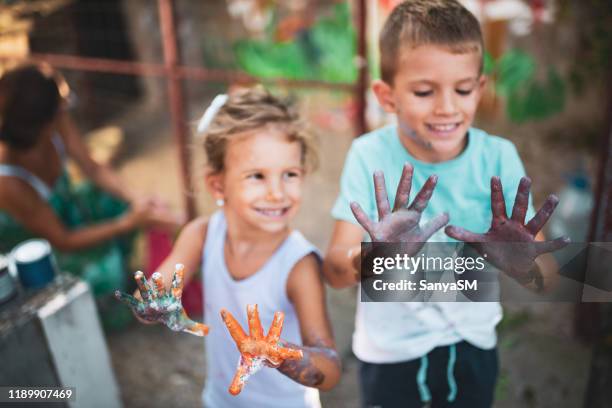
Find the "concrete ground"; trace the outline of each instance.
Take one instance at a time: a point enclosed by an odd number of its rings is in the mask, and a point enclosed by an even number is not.
[[[499,327],[499,350],[501,366],[496,395],[495,408],[523,407],[574,407],[582,405],[590,361],[590,350],[572,337],[573,306],[566,304],[505,305],[506,315]],[[204,347],[201,339],[185,334],[176,334],[162,327],[134,324],[122,332],[109,334],[107,338],[125,407],[198,406],[204,381]],[[353,135],[342,106],[344,99],[340,96],[326,96],[320,93],[311,93],[305,100],[305,110],[320,135],[322,164],[320,169],[307,180],[304,205],[294,225],[322,250],[326,247],[332,227],[329,211],[337,193],[338,180],[345,154]],[[178,177],[178,163],[167,126],[168,120],[164,113],[150,110],[132,112],[128,119],[118,119],[127,132],[126,151],[119,165],[121,175],[140,190],[158,192],[176,208],[180,208],[182,193]],[[350,344],[354,321],[355,289],[336,290],[328,289],[328,304],[338,347],[343,363],[342,381],[334,390],[320,395],[325,407],[359,407],[358,364],[351,351]],[[539,126],[519,126],[513,139],[526,159],[526,166],[530,174],[538,174],[534,182],[536,203],[541,202],[546,194],[556,191],[562,183],[560,173],[577,160],[577,151],[563,146],[555,149],[545,146],[542,138],[537,138]],[[213,205],[203,192],[197,191],[200,213],[210,213]],[[489,124],[495,131],[504,134],[504,126],[496,122]],[[194,169],[196,183],[200,184],[201,167]],[[166,176],[160,179],[160,168]]]

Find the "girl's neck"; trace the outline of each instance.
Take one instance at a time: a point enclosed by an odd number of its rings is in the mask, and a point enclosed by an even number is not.
[[[237,217],[233,217],[230,211],[224,211],[226,215],[227,229],[224,246],[224,260],[229,274],[234,280],[239,281],[248,278],[258,272],[269,260],[285,240],[289,232],[289,228],[276,232],[271,232],[255,230]]]
[[[291,231],[288,226],[281,230],[273,232],[263,231],[259,229],[255,229],[251,226],[245,223],[229,211],[224,211],[227,225],[227,230],[226,243],[231,253],[238,254],[243,254],[251,252],[254,250],[261,251],[268,249],[275,249],[285,240]]]

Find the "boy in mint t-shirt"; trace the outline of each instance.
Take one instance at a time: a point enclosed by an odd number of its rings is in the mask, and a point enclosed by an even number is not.
[[[455,0],[414,0],[402,3],[391,13],[380,35],[381,79],[374,82],[373,89],[382,107],[397,116],[397,123],[362,136],[353,143],[346,159],[338,198],[332,212],[336,223],[324,264],[324,274],[329,284],[338,289],[356,284],[359,274],[360,244],[366,231],[372,241],[397,242],[452,241],[478,242],[477,249],[489,252],[491,263],[526,287],[542,290],[551,284],[556,274],[549,255],[538,256],[565,246],[566,238],[545,242],[540,230],[559,201],[551,195],[535,216],[529,200],[530,183],[514,145],[509,141],[471,127],[486,78],[482,75],[483,43],[479,25],[475,17]],[[429,401],[435,407],[445,406],[474,408],[491,406],[497,373],[496,324],[502,319],[499,303],[366,303],[358,302],[353,347],[354,352],[361,362],[360,374],[363,406],[418,407]],[[521,242],[512,253],[499,242]],[[506,208],[513,210],[509,217]]]

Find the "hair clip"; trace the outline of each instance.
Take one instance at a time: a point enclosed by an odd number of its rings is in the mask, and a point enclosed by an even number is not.
[[[228,98],[228,94],[218,94],[212,101],[209,106],[204,113],[198,123],[197,129],[198,133],[204,132],[208,128],[223,105],[227,102]]]

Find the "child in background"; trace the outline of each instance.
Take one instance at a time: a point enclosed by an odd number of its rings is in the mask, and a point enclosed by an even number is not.
[[[340,366],[326,309],[324,288],[317,249],[289,225],[300,207],[304,175],[316,161],[310,136],[301,128],[297,114],[287,105],[263,90],[256,88],[237,92],[226,99],[218,96],[204,115],[204,145],[207,160],[206,187],[221,208],[210,217],[201,217],[189,223],[182,231],[170,255],[159,268],[168,289],[172,278],[175,264],[183,264],[185,284],[201,269],[204,289],[204,319],[210,330],[206,338],[207,383],[203,392],[203,401],[206,407],[320,407],[317,388],[328,390],[339,381]],[[302,360],[286,360],[276,369],[265,369],[252,377],[242,392],[234,397],[227,392],[234,375],[239,353],[219,313],[223,308],[235,316],[242,327],[247,327],[245,310],[249,304],[257,304],[263,327],[269,327],[277,310],[285,313],[282,344],[303,351]],[[153,319],[141,313],[141,319],[163,321],[175,311],[169,309]],[[186,319],[186,329],[198,326]]]
[[[557,199],[551,195],[536,216],[529,202],[529,180],[512,142],[471,127],[486,79],[483,75],[483,40],[477,19],[455,0],[413,0],[403,2],[394,9],[382,29],[380,43],[382,79],[373,82],[373,89],[384,110],[397,116],[397,124],[379,129],[357,139],[349,150],[341,180],[340,193],[332,212],[336,222],[323,269],[327,281],[336,288],[354,285],[359,275],[360,245],[366,229],[372,241],[389,242],[459,241],[476,242],[489,252],[495,243],[520,241],[525,250],[518,253],[507,253],[509,246],[497,245],[494,265],[524,286],[540,290],[550,285],[554,277],[554,264],[550,264],[550,255],[537,256],[565,246],[565,238],[546,243],[540,230],[554,209]],[[361,362],[360,375],[363,407],[419,407],[429,402],[434,407],[488,407],[492,405],[498,369],[495,327],[502,317],[500,304],[494,302],[418,303],[358,303],[352,349]],[[516,202],[510,219],[505,208],[511,208],[517,189]],[[455,225],[442,230],[449,220]]]
[[[88,282],[97,299],[104,327],[120,327],[131,319],[130,313],[123,313],[111,296],[114,289],[125,286],[134,233],[139,227],[162,226],[177,230],[180,221],[152,197],[138,196],[108,167],[95,162],[90,155],[67,109],[67,85],[61,76],[48,65],[24,65],[5,72],[0,79],[0,253],[6,253],[19,243],[32,238],[45,238],[52,246],[60,269],[76,275]],[[75,185],[70,180],[66,166],[67,157],[73,158],[90,181]]]

